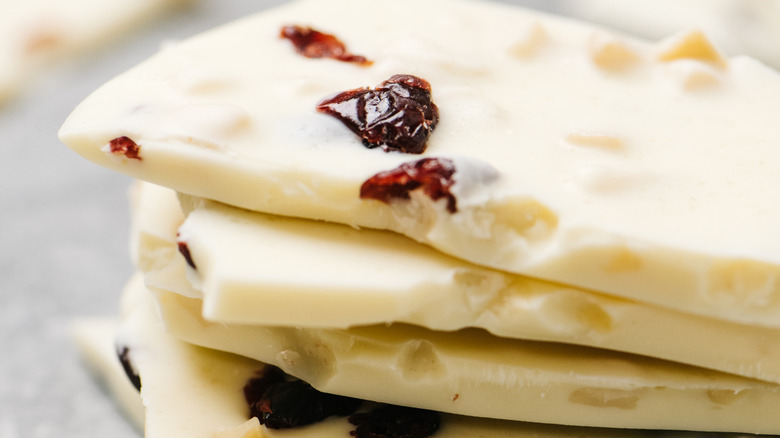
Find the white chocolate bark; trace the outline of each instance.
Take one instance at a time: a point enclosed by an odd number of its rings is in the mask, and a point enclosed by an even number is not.
[[[477,326],[503,337],[570,343],[635,353],[780,383],[780,334],[777,330],[743,325],[694,316],[657,307],[478,267],[442,254],[396,234],[383,231],[357,230],[345,226],[265,215],[210,202],[182,197],[188,211],[186,222],[172,190],[142,182],[135,187],[132,241],[147,287],[203,299],[202,315],[206,320],[231,324],[331,328],[400,322],[448,331]],[[198,270],[188,269],[177,247],[177,233],[186,244]]]
[[[6,0],[0,5],[0,103],[15,94],[29,82],[31,78],[43,70],[75,53],[99,46],[120,34],[143,23],[151,17],[187,0],[116,0],[112,1],[92,0],[71,0],[66,2],[55,0],[27,0],[19,3]]]
[[[310,426],[279,431],[260,426],[256,419],[247,421],[248,408],[236,400],[243,399],[243,387],[252,370],[260,370],[263,363],[233,357],[225,353],[194,347],[178,340],[161,330],[158,314],[150,295],[136,276],[128,286],[124,294],[124,314],[122,324],[122,340],[132,345],[130,355],[143,383],[141,397],[127,379],[117,360],[113,339],[115,324],[104,322],[97,324],[81,324],[78,329],[80,346],[90,353],[84,357],[93,364],[96,374],[107,380],[123,383],[129,390],[123,391],[122,406],[135,412],[143,407],[140,400],[142,395],[147,412],[145,438],[190,437],[231,438],[347,438],[352,427],[345,418],[333,418]],[[621,438],[653,436],[653,433],[644,431],[569,427],[484,419],[443,414],[441,428],[435,436],[439,438],[460,438],[493,437],[497,438],[550,437],[584,437]],[[144,424],[142,413],[131,417],[143,428]],[[702,434],[679,434],[694,437]]]
[[[118,359],[115,340],[115,336],[118,324],[115,318],[94,318],[77,320],[71,328],[71,332],[80,354],[94,376],[98,377],[100,382],[113,397],[119,407],[125,414],[128,420],[140,430],[143,430],[144,420],[144,407],[140,399],[138,391],[129,380]]]
[[[249,357],[278,366],[288,373],[305,380],[321,391],[377,401],[472,416],[556,424],[621,428],[776,433],[780,428],[780,419],[774,415],[774,408],[780,401],[780,386],[703,369],[635,356],[563,344],[530,342],[500,338],[477,329],[446,333],[402,325],[364,327],[340,330],[231,325],[207,322],[200,317],[202,302],[170,292],[156,291],[156,295],[167,331],[184,341]]]
[[[152,184],[135,182],[130,189],[131,212],[130,253],[132,262],[144,276],[147,285],[177,292],[190,297],[202,297],[202,293],[192,287],[186,276],[186,265],[177,247],[176,238],[179,228],[185,219],[174,191]]]
[[[358,0],[308,1],[298,2],[248,18],[167,49],[144,64],[105,85],[75,110],[61,130],[61,139],[80,154],[100,165],[186,193],[254,210],[398,231],[457,257],[494,268],[539,277],[665,307],[743,323],[780,327],[780,204],[776,116],[780,111],[780,75],[749,58],[727,58],[698,33],[685,34],[657,46],[630,40],[590,26],[486,2],[406,0],[378,11]],[[458,211],[451,215],[443,205],[415,192],[410,201],[383,202],[359,199],[359,188],[371,175],[422,157],[367,148],[337,120],[315,112],[316,103],[332,93],[377,84],[396,73],[412,73],[430,81],[441,118],[423,157],[452,157],[457,169],[454,189]],[[352,51],[375,61],[370,67],[299,56],[278,34],[281,25],[304,24],[338,35]],[[119,136],[130,136],[140,147],[140,160],[113,154],[105,146]],[[359,9],[382,20],[354,20],[351,11]]]
[[[255,361],[246,358],[206,349],[180,342],[165,335],[154,302],[144,288],[140,277],[134,277],[128,287],[128,293],[123,294],[119,329],[116,342],[120,348],[128,348],[130,361],[141,380],[141,397],[145,410],[145,437],[196,437],[210,438],[219,430],[242,423],[247,419],[248,409],[241,389],[246,382],[262,366]]]
[[[780,52],[777,45],[780,40],[780,1],[774,0],[688,0],[684,1],[666,0],[643,1],[639,0],[569,0],[561,2],[559,6],[566,14],[611,26],[622,31],[648,38],[662,38],[685,29],[694,27],[702,29],[710,35],[718,45],[734,55],[742,54],[754,57],[776,68],[780,67]]]

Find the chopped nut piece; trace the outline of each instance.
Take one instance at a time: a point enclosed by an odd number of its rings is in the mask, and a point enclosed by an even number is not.
[[[521,38],[511,46],[510,51],[511,54],[517,57],[527,57],[532,55],[547,41],[548,36],[543,26],[539,23],[534,23],[528,26]]]
[[[588,387],[578,389],[570,394],[569,401],[573,403],[582,404],[595,407],[603,408],[636,409],[637,405],[640,400],[641,390],[620,390],[608,388],[603,388]]]
[[[591,58],[596,65],[604,70],[615,71],[623,70],[635,64],[639,59],[639,55],[630,47],[624,42],[612,35],[602,33],[598,33],[591,38],[589,46]]]
[[[721,68],[726,68],[727,62],[725,58],[702,31],[696,30],[679,35],[673,37],[663,42],[658,55],[658,59],[664,62],[669,62],[684,59],[690,59],[708,63]]]
[[[571,133],[566,136],[565,139],[568,143],[580,146],[593,147],[601,148],[611,150],[619,150],[623,148],[623,140],[619,137],[603,134],[577,133]]]
[[[669,66],[668,72],[677,80],[683,89],[691,91],[701,90],[710,88],[719,84],[721,80],[718,70],[710,65],[692,60],[679,60]]]
[[[743,390],[739,391],[735,390],[708,390],[707,393],[708,398],[714,403],[721,405],[729,405],[734,403],[738,401],[743,397],[750,393],[750,390]]]

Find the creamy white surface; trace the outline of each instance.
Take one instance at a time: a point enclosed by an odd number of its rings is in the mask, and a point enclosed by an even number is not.
[[[777,326],[780,322],[780,206],[776,115],[780,110],[780,75],[746,58],[725,59],[698,34],[684,35],[656,46],[605,34],[602,30],[513,8],[479,2],[412,2],[381,11],[383,20],[355,19],[354,13],[377,13],[362,3],[344,2],[299,2],[236,23],[173,47],[100,89],[75,110],[60,132],[62,140],[81,154],[101,165],[184,192],[252,209],[399,231],[458,257],[500,269],[528,274],[673,308],[736,321]],[[366,149],[339,121],[314,112],[315,103],[332,92],[377,84],[398,72],[416,74],[430,81],[442,117],[424,156],[455,156],[459,213],[451,215],[422,196],[389,205],[357,199],[360,184],[372,175],[420,157]],[[298,56],[287,41],[277,38],[280,25],[291,23],[309,24],[338,35],[352,51],[376,61],[371,68]],[[102,151],[111,138],[128,135],[141,145],[142,160],[130,160]],[[469,185],[487,169],[497,169],[501,180],[488,185]]]
[[[325,328],[343,328],[360,325],[403,322],[446,331],[478,326],[503,337],[581,344],[666,359],[780,383],[780,350],[776,341],[780,335],[777,330],[730,323],[676,312],[657,307],[482,268],[445,255],[397,234],[383,231],[353,229],[347,226],[265,215],[210,202],[182,197],[186,210],[191,210],[184,219],[175,193],[169,189],[142,182],[134,187],[133,233],[130,239],[147,287],[203,299],[202,314],[206,320],[231,324]],[[185,243],[198,270],[189,269],[177,247],[177,239]]]
[[[464,415],[555,424],[626,428],[773,433],[780,429],[780,420],[774,414],[774,406],[780,402],[780,386],[664,361],[563,344],[527,342],[496,337],[479,330],[467,330],[451,333],[432,331],[405,325],[375,326],[337,330],[235,325],[207,322],[200,317],[202,304],[199,300],[157,290],[156,295],[168,331],[184,341],[238,354],[276,365],[290,374],[303,379],[322,391],[389,403],[405,405]]]
[[[115,317],[94,318],[82,318],[74,322],[71,329],[73,339],[75,340],[82,358],[95,376],[99,377],[105,388],[109,391],[128,418],[139,430],[143,430],[145,411],[140,399],[138,391],[129,380],[118,358],[115,339],[118,324]]]
[[[158,315],[151,295],[135,277],[128,286],[123,296],[124,310],[120,339],[131,346],[130,356],[142,380],[143,388],[141,396],[132,388],[117,361],[106,360],[115,357],[113,339],[115,324],[108,322],[81,325],[79,331],[80,346],[89,353],[84,357],[94,365],[94,371],[101,377],[130,387],[122,396],[122,406],[134,412],[141,408],[141,397],[146,409],[145,438],[191,437],[247,438],[346,438],[353,427],[345,418],[333,418],[315,425],[287,430],[271,430],[258,425],[256,420],[246,421],[247,407],[236,399],[243,399],[243,386],[253,370],[261,369],[265,364],[215,351],[198,348],[180,341],[161,330]],[[442,425],[436,437],[446,438],[507,437],[634,437],[653,436],[647,431],[568,427],[474,418],[442,413]],[[134,420],[143,422],[143,414],[133,416]]]
[[[214,433],[226,427],[242,423],[247,419],[248,411],[242,390],[244,385],[263,365],[246,358],[201,348],[175,340],[166,335],[151,295],[144,289],[140,277],[133,277],[122,299],[122,308],[116,342],[119,348],[129,348],[129,359],[141,380],[141,397],[145,410],[144,432],[146,437],[213,437]]]

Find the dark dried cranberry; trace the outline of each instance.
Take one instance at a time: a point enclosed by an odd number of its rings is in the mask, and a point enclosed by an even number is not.
[[[451,213],[457,212],[457,204],[455,196],[451,192],[451,187],[454,183],[453,176],[456,170],[453,162],[449,159],[437,158],[426,158],[414,162],[404,163],[397,168],[376,174],[363,183],[360,190],[360,199],[373,199],[388,203],[393,199],[410,199],[410,192],[417,189],[422,189],[424,193],[434,201],[443,198],[447,198],[447,210]]]
[[[140,156],[140,146],[134,141],[128,137],[123,136],[111,140],[109,144],[110,152],[114,154],[122,154],[129,159],[143,160]]]
[[[287,380],[287,375],[278,367],[267,365],[255,374],[257,375],[247,381],[243,389],[246,402],[250,405],[250,409],[255,409],[254,404],[260,400],[263,395],[271,385],[283,382]],[[251,413],[252,416],[258,416],[254,410]]]
[[[313,29],[309,27],[295,26],[286,26],[281,29],[280,36],[290,40],[296,49],[296,51],[306,57],[313,58],[330,58],[345,62],[355,63],[365,66],[370,66],[373,62],[362,56],[352,54],[347,51],[346,47],[338,38],[333,35],[324,33]]]
[[[438,412],[394,405],[384,405],[370,411],[358,413],[350,416],[349,422],[358,427],[349,434],[358,438],[424,438],[432,436],[439,428],[441,420]]]
[[[117,355],[125,373],[130,381],[139,392],[141,388],[141,382],[139,374],[135,370],[130,359],[129,354],[129,348],[125,346],[126,347],[117,348]]]
[[[439,119],[437,106],[432,102],[430,83],[420,78],[409,75],[395,75],[374,89],[363,88],[343,92],[319,102],[317,111],[337,117],[350,129],[362,138],[363,144],[369,148],[381,147],[386,151],[390,150],[416,154],[424,152],[429,138]]]
[[[284,374],[274,367],[266,367],[259,377],[251,379],[244,388],[244,393],[250,408],[250,415],[258,418],[261,424],[273,429],[281,429],[302,426],[318,422],[332,416],[345,416],[354,413],[363,402],[362,400],[320,392],[304,381],[298,380],[286,380]]]
[[[188,246],[186,242],[180,240],[177,243],[178,249],[184,258],[188,265],[194,269],[197,269]]]

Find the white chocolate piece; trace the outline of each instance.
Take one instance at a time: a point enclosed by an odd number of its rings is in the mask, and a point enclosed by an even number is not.
[[[132,263],[145,275],[145,281],[148,285],[173,291],[192,297],[202,297],[201,293],[193,289],[186,278],[186,266],[179,253],[176,243],[177,230],[184,220],[175,192],[155,185],[137,182],[133,184],[130,191],[131,209],[132,214],[130,236],[130,251]]]
[[[501,337],[572,343],[650,356],[780,383],[780,331],[700,317],[470,265],[390,232],[352,229],[346,226],[264,215],[210,202],[182,197],[189,213],[185,222],[173,191],[146,183],[139,183],[135,189],[133,243],[146,261],[142,267],[147,287],[203,299],[202,316],[207,320],[230,324],[331,328],[400,322],[424,326],[430,329],[448,331],[480,326]],[[177,249],[177,225],[184,221],[179,232],[198,268],[191,271]]]
[[[54,0],[28,0],[21,2],[6,1],[0,6],[0,103],[15,94],[29,82],[30,78],[57,61],[62,61],[67,56],[99,46],[118,35],[140,25],[155,15],[187,0],[126,0],[109,2],[100,0],[72,0],[65,2]]]
[[[72,337],[78,348],[80,354],[94,376],[98,377],[100,382],[114,398],[118,406],[126,416],[128,420],[140,430],[143,430],[144,418],[144,408],[137,390],[129,380],[118,358],[115,342],[115,335],[118,323],[115,318],[99,318],[81,319],[74,322],[71,328]]]
[[[565,0],[557,4],[564,14],[603,24],[631,34],[654,39],[660,39],[689,28],[698,28],[703,30],[714,39],[717,44],[733,55],[750,55],[776,68],[780,67],[780,52],[777,45],[780,40],[780,0],[688,0],[684,1],[666,0],[645,1],[641,0]]]
[[[165,335],[154,301],[144,288],[140,277],[135,275],[128,287],[129,292],[122,295],[120,322],[116,343],[121,348],[128,347],[130,361],[141,380],[141,397],[145,410],[145,423],[144,428],[146,437],[176,437],[211,438],[218,430],[245,422],[249,411],[240,389],[262,365],[246,358],[206,349],[180,342]]]
[[[224,353],[191,346],[172,337],[160,329],[157,312],[150,296],[136,276],[129,284],[124,294],[125,314],[123,325],[123,337],[134,346],[130,353],[143,384],[143,398],[148,409],[155,409],[157,414],[147,416],[145,438],[192,437],[225,438],[345,438],[353,427],[345,418],[333,418],[310,426],[278,431],[260,426],[256,419],[246,420],[249,408],[231,402],[224,406],[224,401],[243,397],[244,378],[247,370],[260,370],[263,363],[234,358]],[[506,421],[442,414],[442,423],[436,438],[526,438],[586,437],[615,438],[649,437],[654,435],[648,431],[571,427]],[[139,393],[132,387],[117,360],[114,345],[115,323],[102,321],[98,324],[79,324],[78,334],[79,346],[87,353],[84,358],[92,363],[95,374],[101,378],[122,384],[128,391],[122,391],[122,405],[136,413],[130,417],[140,429],[144,427],[143,407]],[[680,433],[684,437],[701,435]],[[181,378],[171,378],[177,374],[181,374]]]
[[[592,54],[591,38],[604,30],[507,6],[483,2],[408,0],[375,13],[383,20],[354,20],[348,10],[371,8],[358,0],[327,2],[307,0],[277,8],[171,47],[97,91],[75,110],[59,133],[63,141],[83,156],[106,167],[186,193],[260,211],[397,231],[459,258],[501,270],[543,278],[659,306],[747,324],[780,327],[780,196],[776,163],[780,161],[780,136],[775,115],[780,113],[780,75],[749,58],[723,59],[711,81],[706,70],[669,68],[682,61],[711,65],[699,59],[661,60],[656,55],[663,47],[621,38],[622,54],[606,56],[617,60],[637,54],[630,68],[612,69],[612,63]],[[441,118],[423,157],[452,157],[457,168],[453,189],[459,212],[450,215],[443,204],[414,191],[409,201],[359,200],[359,188],[368,177],[421,157],[364,148],[358,138],[335,119],[315,112],[315,104],[330,93],[377,84],[396,73],[411,73],[430,81]],[[281,25],[300,22],[337,35],[352,50],[375,61],[370,67],[302,57],[278,35]],[[104,151],[106,144],[120,136],[129,136],[140,145],[140,161]],[[572,133],[587,133],[586,146],[570,143]],[[518,56],[517,44],[533,46]]]
[[[464,330],[452,333],[432,331],[405,325],[375,326],[338,330],[233,325],[207,322],[200,317],[201,301],[173,293],[158,291],[156,295],[168,332],[187,342],[235,353],[279,366],[287,373],[305,380],[321,391],[378,401],[471,416],[555,424],[624,428],[775,433],[780,429],[780,419],[773,412],[780,400],[780,386],[670,362],[562,344],[527,342],[496,337],[480,330]]]

